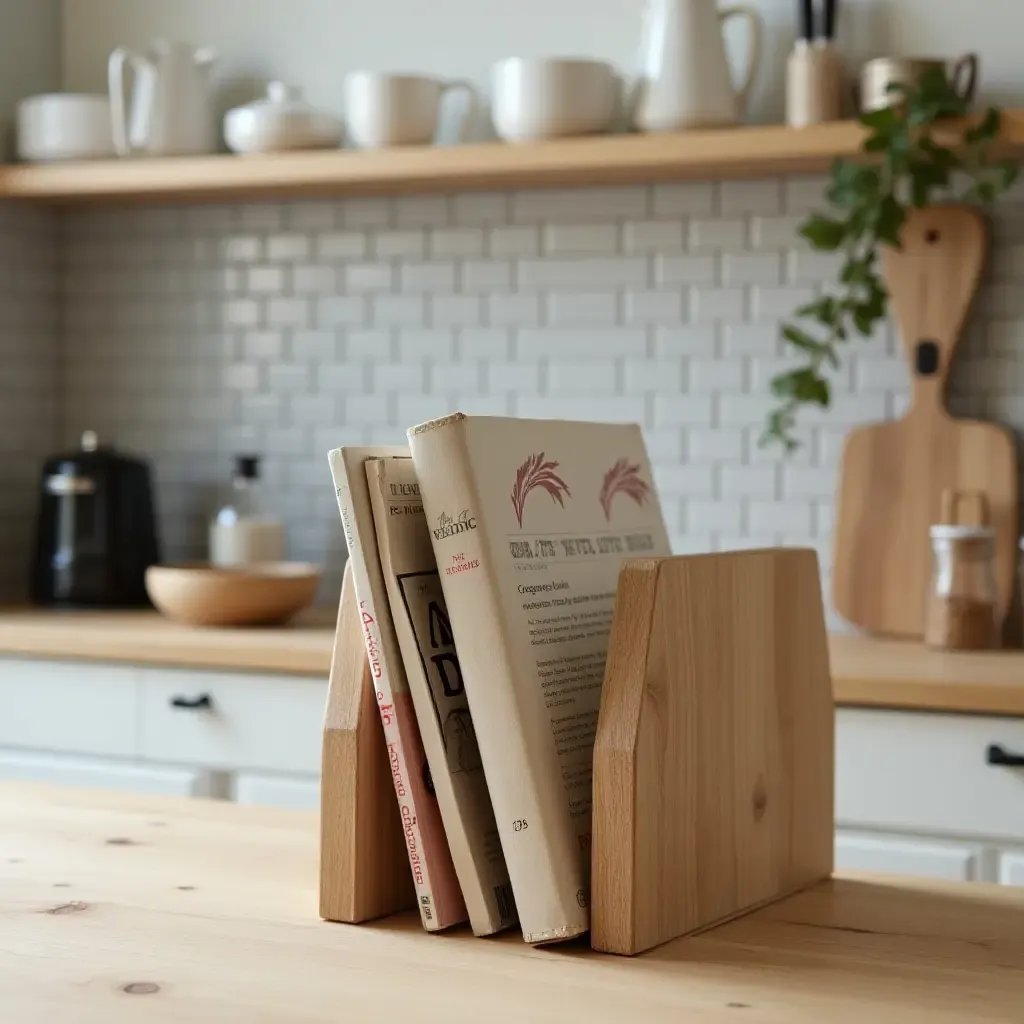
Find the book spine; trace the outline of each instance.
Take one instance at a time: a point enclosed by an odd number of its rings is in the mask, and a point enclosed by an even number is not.
[[[383,655],[384,641],[366,561],[368,556],[363,545],[372,539],[372,552],[376,558],[376,541],[371,527],[368,537],[362,537],[358,523],[359,517],[344,464],[335,464],[342,455],[332,455],[331,464],[343,526],[349,551],[367,654],[382,724],[422,924],[426,931],[437,931],[465,919],[464,915],[456,914],[450,919],[445,907],[448,900],[436,900],[423,827],[433,814],[448,863],[443,866],[455,879],[436,804],[430,809],[426,805],[430,800],[420,773],[409,770],[426,762],[410,693],[394,688]]]
[[[410,458],[368,460],[367,471],[380,557],[392,618],[450,851],[474,933],[479,936],[491,935],[516,922],[511,890],[473,731],[456,650],[451,640],[449,621],[420,497],[389,498],[388,484],[416,481]]]
[[[463,525],[453,546],[451,536],[433,528],[431,534],[495,816],[525,941],[532,943],[560,941],[580,935],[589,928],[587,901],[578,852],[569,848],[568,808],[560,773],[543,770],[557,761],[552,737],[530,729],[519,702],[497,588],[497,578],[490,563],[486,527],[472,475],[465,436],[465,421],[455,420],[411,433],[410,444],[429,526],[436,527],[453,513]],[[524,698],[542,700],[540,693]]]

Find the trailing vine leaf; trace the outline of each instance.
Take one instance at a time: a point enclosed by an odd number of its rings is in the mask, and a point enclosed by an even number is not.
[[[826,194],[830,212],[812,214],[798,231],[818,251],[844,253],[836,284],[812,301],[801,305],[780,329],[784,343],[802,357],[802,365],[775,377],[770,388],[781,404],[768,415],[761,444],[778,444],[788,452],[799,446],[796,436],[797,414],[806,405],[828,408],[832,396],[827,373],[840,367],[840,348],[852,334],[870,338],[887,316],[888,294],[879,267],[879,248],[886,245],[899,248],[901,232],[909,209],[927,207],[938,199],[989,205],[1013,186],[1020,172],[1018,161],[992,158],[991,150],[1000,133],[1001,112],[993,106],[966,126],[955,149],[944,144],[933,130],[942,119],[966,116],[966,104],[941,67],[932,67],[910,85],[892,85],[894,105],[862,115],[859,122],[868,131],[861,150],[876,157],[873,163],[836,160]],[[961,174],[968,183],[959,195],[951,193]]]

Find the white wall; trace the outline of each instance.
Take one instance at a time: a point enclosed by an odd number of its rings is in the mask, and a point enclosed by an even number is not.
[[[216,45],[223,56],[222,73],[228,85],[224,103],[252,89],[253,78],[283,77],[306,87],[313,100],[340,110],[341,81],[346,71],[358,67],[424,71],[485,82],[491,62],[509,54],[563,54],[592,55],[611,60],[628,76],[635,67],[640,39],[642,0],[442,0],[206,0],[63,0],[65,23],[63,65],[68,88],[103,89],[107,53],[121,43],[140,47],[153,37],[162,36]],[[868,56],[886,53],[955,55],[970,46],[982,54],[984,94],[1008,103],[1024,99],[1024,66],[1018,58],[1024,10],[1021,0],[980,0],[968,5],[959,0],[846,0],[842,14],[844,45],[853,65]],[[753,120],[780,120],[782,110],[782,75],[785,56],[793,36],[794,0],[753,0],[768,22],[768,43],[753,112]]]
[[[0,157],[6,157],[10,151],[14,106],[21,97],[56,88],[60,81],[60,0],[0,0]]]

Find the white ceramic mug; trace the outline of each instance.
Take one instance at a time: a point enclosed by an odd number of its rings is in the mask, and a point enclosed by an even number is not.
[[[605,62],[581,59],[512,57],[499,62],[492,68],[493,120],[497,134],[507,142],[524,142],[609,131],[618,103],[618,82],[613,66]]]
[[[45,94],[27,98],[19,103],[17,109],[17,154],[20,160],[30,162],[100,159],[113,157],[115,153],[109,99],[102,95],[78,94]]]
[[[356,70],[346,75],[344,86],[345,116],[350,139],[355,145],[364,149],[411,145],[428,145],[436,140],[442,99],[446,93],[458,90],[467,93],[467,106],[460,124],[459,141],[464,141],[467,128],[476,109],[476,91],[470,82],[459,80],[448,81],[431,77]]]

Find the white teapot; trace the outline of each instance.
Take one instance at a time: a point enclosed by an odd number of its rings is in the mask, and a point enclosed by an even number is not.
[[[716,0],[648,0],[644,35],[641,78],[638,87],[635,111],[636,126],[642,131],[659,132],[734,125],[744,116],[760,58],[763,24],[760,15],[751,7],[735,6],[718,9]],[[727,58],[722,30],[725,21],[736,16],[747,19],[750,29],[749,57],[740,87],[734,86]]]
[[[214,152],[217,147],[217,127],[213,107],[211,75],[215,57],[212,51],[181,43],[157,42],[147,55],[140,55],[123,48],[114,51],[109,60],[108,73],[115,148],[121,157],[139,153],[156,156],[170,156]],[[127,63],[134,73],[130,116],[126,116],[124,69]]]

